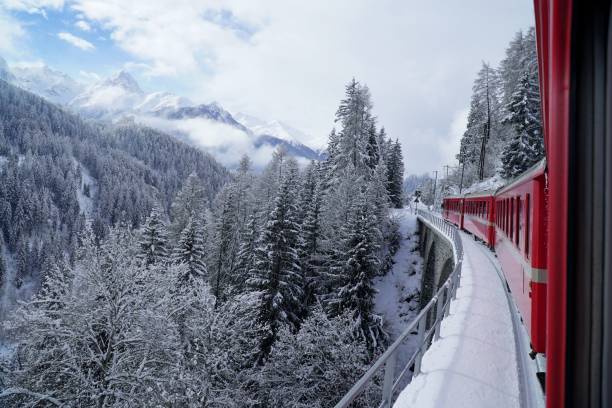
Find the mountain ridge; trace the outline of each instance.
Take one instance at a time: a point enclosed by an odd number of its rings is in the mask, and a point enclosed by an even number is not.
[[[193,130],[184,140],[208,151],[214,155],[218,152],[210,144],[211,139],[228,140],[222,147],[223,152],[237,150],[235,159],[231,162],[223,163],[231,167],[237,165],[240,153],[254,155],[258,149],[267,147],[276,148],[282,145],[290,155],[307,160],[320,160],[324,158],[323,154],[299,141],[308,138],[304,133],[278,120],[266,121],[240,113],[233,115],[216,102],[196,104],[188,98],[165,91],[160,91],[148,93],[142,90],[136,79],[127,70],[121,70],[109,77],[86,86],[74,80],[68,75],[50,68],[45,64],[26,66],[11,69],[0,56],[0,77],[11,83],[80,114],[87,118],[117,123],[128,118],[173,134],[184,133],[185,121],[194,120],[202,120],[221,125],[203,132]],[[232,147],[231,129],[244,133],[247,143],[242,142],[236,149]],[[149,120],[158,118],[164,121]]]

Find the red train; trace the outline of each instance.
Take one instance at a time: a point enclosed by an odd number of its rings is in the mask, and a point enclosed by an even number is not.
[[[498,189],[445,198],[443,202],[443,214],[444,218],[479,238],[496,252],[506,279],[531,339],[533,351],[537,353],[545,353],[546,329],[546,280],[547,276],[546,263],[546,188],[545,159],[537,165],[505,186]]]
[[[594,407],[612,407],[612,271],[612,5],[610,0],[577,1],[573,0],[534,0],[546,157],[546,161],[494,193],[465,197],[450,197],[445,201],[444,216],[450,221],[472,231],[495,249],[531,337],[534,350],[546,353],[545,399],[547,408]]]

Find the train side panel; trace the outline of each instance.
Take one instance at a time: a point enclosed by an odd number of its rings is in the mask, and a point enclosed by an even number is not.
[[[472,196],[464,198],[464,229],[482,240],[492,248],[495,242],[494,215],[495,217],[494,204],[494,199],[493,195],[484,195],[482,196]]]
[[[537,172],[531,177],[527,177],[522,182],[502,191],[496,196],[495,241],[495,249],[504,274],[532,341],[532,346],[535,352],[544,352],[546,335],[545,329],[546,315],[546,282],[547,272],[546,268],[545,221],[545,179],[543,173]]]
[[[456,225],[460,228],[463,228],[463,215],[462,211],[463,205],[463,198],[446,198],[443,200],[444,206],[443,215],[445,219]]]

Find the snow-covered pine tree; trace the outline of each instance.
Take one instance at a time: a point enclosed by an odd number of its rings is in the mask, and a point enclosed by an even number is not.
[[[305,281],[304,297],[306,306],[315,303],[316,296],[319,292],[320,278],[319,274],[325,263],[326,257],[322,247],[321,213],[322,199],[322,190],[320,182],[315,182],[313,191],[308,201],[304,203],[304,218],[301,229],[302,233],[302,239],[299,253]]]
[[[46,273],[40,291],[40,296],[45,299],[47,303],[46,308],[50,310],[57,310],[65,307],[66,297],[69,295],[72,288],[72,282],[74,278],[74,274],[70,267],[63,262],[60,262],[53,265]]]
[[[47,275],[43,290],[38,293],[33,301],[22,304],[10,323],[17,337],[17,350],[8,366],[8,375],[3,376],[3,388],[0,394],[0,403],[9,406],[61,406],[100,407],[121,405],[138,406],[144,401],[152,405],[173,405],[172,379],[177,378],[180,346],[175,326],[169,316],[174,309],[167,302],[170,298],[164,274],[150,274],[134,256],[137,248],[128,232],[111,229],[109,238],[99,246],[89,245],[80,252],[79,259],[73,269],[57,268]],[[153,292],[165,296],[150,296]]]
[[[381,240],[379,226],[373,208],[368,202],[365,194],[361,194],[354,206],[347,223],[342,229],[342,245],[344,256],[336,261],[340,263],[335,268],[338,284],[334,292],[326,298],[326,303],[333,316],[337,316],[343,313],[349,313],[355,323],[355,334],[368,345],[369,350],[373,352],[381,348],[386,337],[385,333],[382,327],[382,319],[373,313],[374,298],[376,291],[373,286],[372,279],[377,275],[380,262],[376,255],[379,248],[378,244]]]
[[[520,174],[539,161],[545,155],[540,112],[540,98],[538,80],[536,76],[527,71],[521,76],[518,88],[515,92],[508,108],[509,115],[504,121],[513,125],[515,133],[513,138],[504,150],[502,157],[503,169],[502,175],[507,178],[511,178]]]
[[[381,158],[381,148],[378,142],[379,138],[379,135],[376,129],[374,120],[372,120],[368,132],[367,157],[366,165],[373,171],[378,164]]]
[[[303,223],[307,210],[313,197],[316,186],[319,182],[318,178],[320,167],[318,163],[311,161],[304,170],[300,178],[299,199],[298,206],[300,223]]]
[[[258,247],[255,252],[255,261],[247,283],[252,291],[259,295],[259,305],[256,318],[259,323],[266,328],[266,335],[261,339],[260,350],[260,361],[264,360],[268,355],[282,325],[289,325],[293,331],[299,328],[302,313],[303,289],[304,285],[302,271],[299,264],[298,249],[300,245],[300,226],[297,219],[297,211],[295,185],[295,179],[286,176],[280,187],[267,223],[258,242]]]
[[[403,208],[403,188],[404,166],[402,154],[401,145],[397,139],[392,145],[390,152],[388,153],[387,172],[388,184],[387,186],[389,198],[394,208]]]
[[[355,338],[352,318],[346,314],[331,319],[319,308],[315,308],[296,334],[285,328],[279,336],[268,361],[261,374],[262,382],[258,391],[265,406],[276,407],[284,407],[319,408],[331,406],[339,401],[368,368],[369,354],[364,343]],[[373,383],[356,402],[356,406],[376,406],[380,389]]]
[[[377,135],[377,143],[379,148],[379,152],[381,160],[387,163],[388,157],[389,148],[389,144],[390,140],[387,137],[386,131],[383,125]]]
[[[346,87],[345,97],[341,102],[336,114],[336,122],[341,122],[342,128],[339,134],[338,143],[338,148],[334,160],[333,166],[335,175],[338,175],[338,171],[343,169],[351,164],[359,174],[364,176],[369,174],[370,168],[367,164],[371,161],[368,148],[371,133],[375,120],[371,113],[372,105],[370,93],[368,87],[359,83],[354,78]]]
[[[499,82],[497,72],[485,62],[474,81],[473,91],[468,119],[467,128],[461,140],[461,146],[458,158],[464,178],[464,186],[469,185],[477,179],[481,180],[494,174],[498,155],[491,150],[499,145],[500,134],[499,129],[499,122],[500,108],[498,96],[499,92]]]
[[[187,283],[197,280],[205,281],[208,274],[205,262],[206,258],[204,240],[204,231],[201,218],[197,216],[188,220],[187,224],[181,233],[179,239],[177,246],[173,249],[173,259],[176,264],[185,264],[185,275],[180,277],[180,282]]]
[[[228,288],[228,279],[235,261],[235,256],[238,248],[238,244],[236,239],[240,226],[237,221],[237,209],[236,205],[237,187],[234,183],[230,183],[223,188],[216,198],[209,229],[208,248],[209,257],[207,263],[209,274],[211,287],[217,302],[225,300],[226,291]]]
[[[503,92],[502,99],[502,110],[508,107],[511,102],[513,94],[519,84],[520,78],[525,69],[526,49],[526,41],[524,32],[519,30],[509,44],[506,50],[505,58],[500,62],[499,73],[502,80],[502,88]]]
[[[365,194],[367,203],[369,204],[375,217],[378,228],[380,232],[379,236],[380,240],[376,244],[378,250],[376,256],[380,264],[378,269],[380,274],[385,274],[389,269],[393,262],[393,256],[395,249],[395,229],[394,231],[395,224],[390,222],[389,213],[389,208],[391,204],[389,197],[388,190],[387,166],[381,161],[375,169],[371,179],[368,181]]]
[[[235,241],[240,242],[245,227],[249,218],[255,210],[254,205],[254,197],[253,186],[255,178],[251,171],[252,165],[251,159],[246,154],[240,160],[235,182],[237,191],[236,202],[237,221],[241,227],[238,230],[238,234]]]
[[[233,289],[239,293],[243,292],[246,280],[254,264],[258,235],[259,231],[255,215],[251,215],[248,220],[245,228],[237,255],[237,259],[230,277],[230,283]]]
[[[186,226],[189,220],[198,217],[202,217],[202,213],[205,207],[206,195],[201,181],[194,171],[186,179],[172,204],[170,212],[172,218],[172,222],[170,226],[171,234],[173,238],[177,239]]]
[[[168,242],[166,224],[164,220],[164,215],[163,210],[157,203],[153,208],[150,215],[146,221],[141,233],[139,257],[142,259],[143,263],[147,266],[157,263],[168,261]]]

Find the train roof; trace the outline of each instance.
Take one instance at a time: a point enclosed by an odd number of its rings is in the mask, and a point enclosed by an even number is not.
[[[533,166],[521,174],[510,181],[510,182],[496,190],[495,195],[500,194],[510,190],[519,185],[541,174],[543,174],[546,168],[546,159],[544,158]]]
[[[544,158],[533,166],[518,176],[512,179],[504,185],[496,189],[490,189],[471,193],[448,196],[444,197],[444,199],[451,199],[472,198],[484,196],[494,196],[508,191],[524,182],[529,180],[538,175],[544,173],[546,166],[546,159]]]
[[[495,189],[490,189],[488,190],[481,191],[469,193],[463,195],[464,198],[475,198],[485,196],[494,196],[497,190]]]

